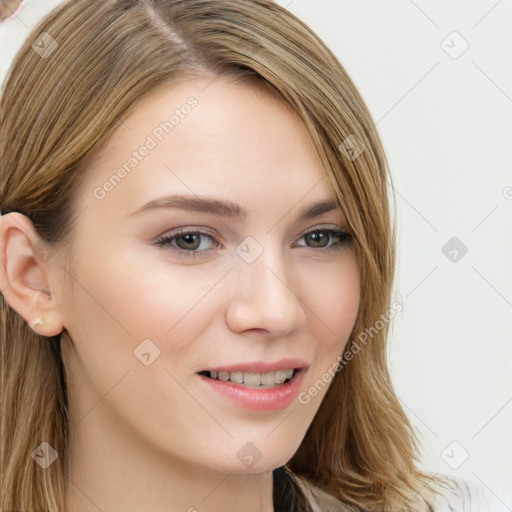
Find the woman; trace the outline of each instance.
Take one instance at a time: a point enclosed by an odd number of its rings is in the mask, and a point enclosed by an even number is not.
[[[398,306],[390,300],[394,266],[394,237],[387,197],[388,168],[384,150],[364,102],[342,66],[316,35],[296,17],[268,0],[109,0],[98,2],[65,1],[35,28],[15,59],[2,96],[1,168],[0,283],[2,294],[2,511],[280,511],[437,511],[443,479],[417,469],[417,438],[393,391],[386,364],[387,317]]]

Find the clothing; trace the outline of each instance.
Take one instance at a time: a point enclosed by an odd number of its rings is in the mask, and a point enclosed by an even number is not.
[[[447,489],[443,492],[444,496],[439,496],[434,507],[435,512],[512,512],[512,504],[506,503],[504,499],[500,497],[497,489],[491,489],[477,480],[475,480],[447,475],[447,480],[451,482],[451,489]]]

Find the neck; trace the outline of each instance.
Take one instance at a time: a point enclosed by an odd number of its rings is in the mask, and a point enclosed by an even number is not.
[[[114,429],[109,425],[103,425],[92,412],[72,430],[69,460],[69,481],[67,493],[67,509],[76,512],[204,512],[273,512],[272,497],[272,471],[255,474],[241,474],[218,471],[206,465],[196,465],[138,444],[133,438]]]

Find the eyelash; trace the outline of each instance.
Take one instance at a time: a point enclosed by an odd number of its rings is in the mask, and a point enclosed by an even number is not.
[[[181,230],[177,232],[164,235],[159,238],[154,244],[160,247],[171,246],[173,251],[180,256],[191,257],[197,257],[212,250],[213,249],[208,249],[200,251],[196,250],[191,250],[187,251],[178,248],[172,245],[172,242],[176,239],[186,235],[203,235],[209,237],[215,241],[214,237],[209,233],[198,229],[196,230]],[[308,248],[326,253],[333,250],[341,250],[343,247],[352,242],[353,238],[351,234],[343,230],[328,228],[317,228],[303,234],[301,238],[314,233],[325,233],[329,236],[340,240],[339,242],[324,248],[319,248],[310,247]]]

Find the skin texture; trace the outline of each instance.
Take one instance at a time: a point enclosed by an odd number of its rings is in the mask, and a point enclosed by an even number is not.
[[[331,367],[342,353],[356,319],[360,297],[359,273],[352,246],[332,238],[320,243],[303,235],[310,229],[343,228],[346,222],[339,208],[309,220],[297,221],[299,212],[320,200],[333,198],[323,169],[299,117],[284,103],[257,88],[217,79],[210,84],[197,80],[178,83],[146,98],[131,112],[89,166],[76,203],[77,218],[71,241],[72,259],[69,265],[59,251],[46,262],[34,257],[31,245],[37,238],[29,220],[17,212],[0,217],[1,290],[9,304],[30,323],[42,315],[47,323],[36,331],[48,337],[67,329],[74,343],[61,346],[68,379],[72,420],[70,507],[74,512],[183,511],[272,511],[272,470],[286,463],[297,450],[328,388],[324,386],[306,405],[295,400],[290,406],[278,411],[252,411],[235,405],[206,386],[196,372],[218,365],[258,361],[273,362],[286,357],[299,357],[310,365],[300,389],[305,392]],[[248,209],[244,222],[207,213],[161,208],[128,216],[149,201],[175,193],[228,199]],[[101,200],[93,194],[141,147],[153,130],[192,95],[199,103]],[[160,236],[181,227],[207,230],[208,234],[187,243],[182,237],[163,247],[154,244]],[[143,365],[133,352],[147,338],[161,351],[150,365]],[[235,250],[250,235],[264,251],[249,264]],[[253,443],[262,457],[250,468],[236,455],[248,443]],[[200,256],[190,258],[172,251],[192,247]],[[324,251],[321,247],[339,244],[339,248]]]

